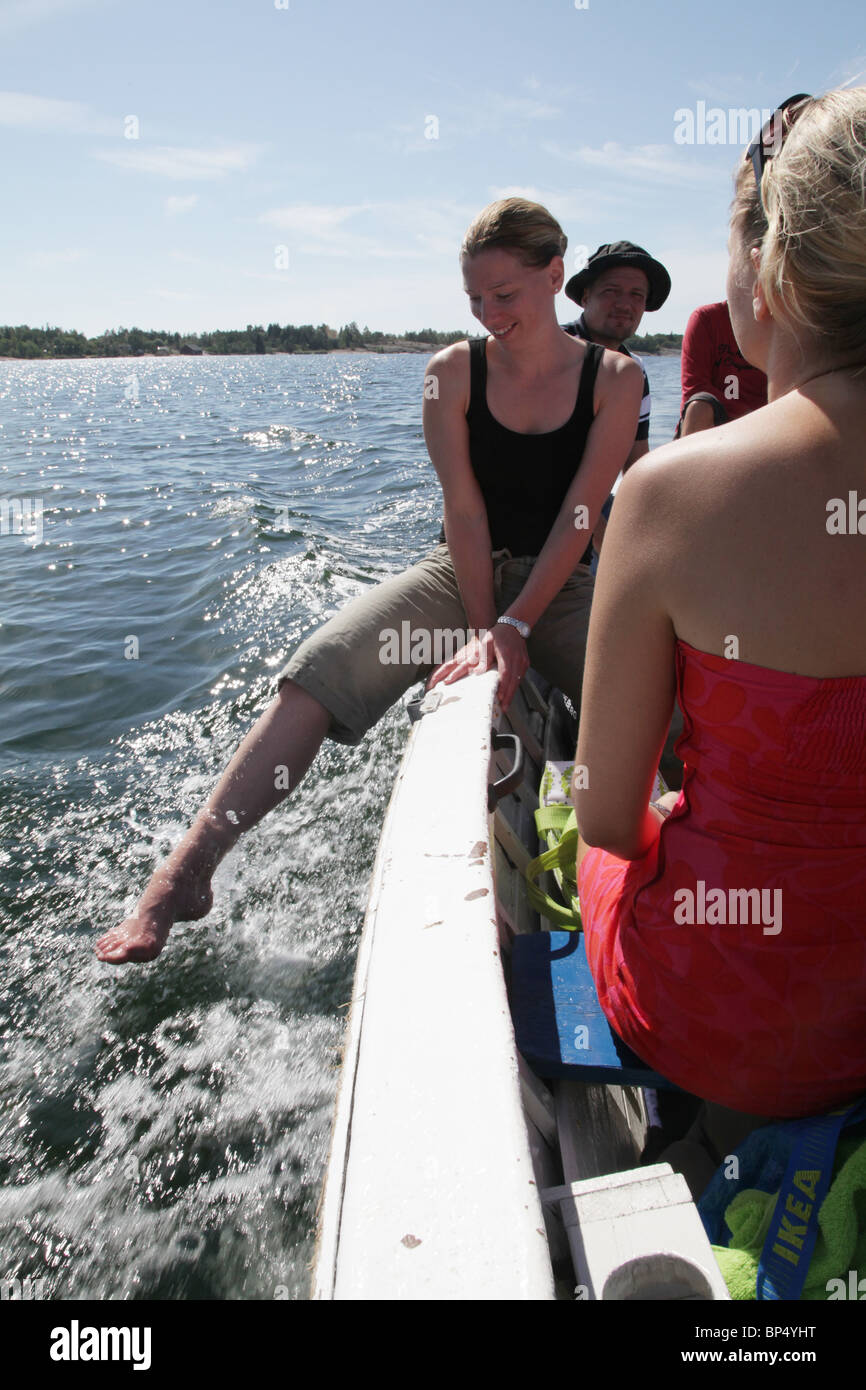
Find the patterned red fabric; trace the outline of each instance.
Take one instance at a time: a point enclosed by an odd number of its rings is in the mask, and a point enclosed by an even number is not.
[[[624,861],[600,849],[589,850],[580,867],[579,892],[588,956],[603,1009],[615,1030],[643,1059],[682,1088],[732,1109],[782,1118],[819,1113],[866,1093],[866,677],[810,678],[717,657],[677,642],[677,678],[685,729],[676,747],[686,766],[683,790],[654,847],[639,860]]]

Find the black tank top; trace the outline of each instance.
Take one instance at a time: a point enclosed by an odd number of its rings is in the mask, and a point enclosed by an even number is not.
[[[529,434],[508,430],[491,415],[486,398],[487,373],[486,338],[470,339],[470,403],[466,414],[470,438],[470,459],[485,502],[493,551],[506,548],[515,556],[538,555],[546,541],[579,466],[593,419],[593,397],[595,381],[604,348],[587,342],[575,407],[570,419],[558,430]],[[580,562],[588,565],[592,556],[591,537]]]

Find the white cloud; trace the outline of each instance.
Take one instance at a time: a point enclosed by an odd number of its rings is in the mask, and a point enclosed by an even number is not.
[[[87,253],[80,249],[68,248],[43,251],[32,251],[23,258],[26,264],[37,269],[51,269],[55,267],[78,262],[85,258]]]
[[[672,288],[670,297],[661,310],[650,314],[643,320],[640,331],[645,332],[682,331],[690,314],[697,306],[721,300],[725,298],[728,258],[721,239],[720,244],[712,249],[696,251],[681,245],[668,245],[653,249],[654,253],[671,274]]]
[[[22,92],[0,91],[0,125],[60,134],[122,134],[122,122],[99,115],[84,103],[40,96]]]
[[[10,34],[27,27],[47,21],[58,19],[103,2],[103,0],[3,0],[0,10],[0,34]]]
[[[574,237],[574,228],[582,224],[609,217],[621,201],[618,192],[611,193],[596,186],[591,188],[573,187],[566,192],[556,189],[546,189],[530,185],[509,185],[505,186],[491,186],[488,191],[490,201],[511,197],[518,197],[539,203],[548,209],[562,225],[571,241]],[[475,214],[482,209],[476,207]]]
[[[848,87],[861,84],[866,80],[866,56],[860,52],[836,68],[826,85],[829,90],[837,87]],[[816,90],[820,91],[822,88],[816,85]]]
[[[359,131],[353,137],[368,145],[381,148],[393,147],[395,137],[403,153],[431,152],[454,141],[511,133],[522,137],[526,122],[562,120],[565,114],[560,104],[552,104],[570,93],[564,86],[553,91],[548,85],[545,89],[547,99],[488,91],[480,93],[468,102],[449,98],[440,106],[435,100],[426,109],[427,114],[435,116],[439,123],[436,138],[429,138],[423,121],[392,123],[385,132]],[[522,85],[531,92],[541,85],[533,78],[523,79]]]
[[[167,216],[174,216],[182,214],[192,209],[198,201],[198,195],[193,194],[186,196],[170,196],[165,199],[164,204],[164,209]]]
[[[452,114],[442,113],[442,135],[456,133],[465,139],[511,130],[519,132],[524,121],[562,120],[565,114],[559,106],[530,97],[510,96],[495,92],[486,92],[470,105],[456,107]]]
[[[272,210],[259,217],[261,222],[300,234],[326,238],[334,235],[348,219],[370,208],[371,204],[337,205],[298,204]]]
[[[564,114],[560,108],[544,102],[527,98],[516,97],[508,98],[499,97],[498,102],[500,109],[522,119],[538,120],[557,119]]]
[[[611,141],[600,147],[579,146],[571,150],[553,142],[544,142],[541,148],[550,156],[617,177],[624,176],[673,184],[716,184],[718,180],[718,168],[710,162],[702,162],[677,155],[673,147],[663,145],[627,146]]]
[[[472,217],[479,209],[467,209],[448,201],[431,202],[414,199],[406,202],[372,202],[344,205],[299,204],[271,210],[261,215],[260,221],[275,228],[290,241],[292,251],[316,256],[354,258],[360,263],[366,260],[429,260],[432,254],[456,257],[462,237]]]
[[[747,75],[742,70],[723,73],[707,73],[696,78],[687,79],[686,84],[700,99],[704,99],[709,104],[727,105],[735,95],[743,99],[753,92],[758,80],[754,75]],[[771,98],[749,104],[767,105]]]
[[[135,172],[154,174],[168,179],[202,181],[221,179],[228,173],[242,172],[250,167],[259,153],[259,146],[239,144],[209,150],[166,146],[148,146],[136,141],[120,141],[120,147],[114,150],[101,150],[92,152],[95,158]]]

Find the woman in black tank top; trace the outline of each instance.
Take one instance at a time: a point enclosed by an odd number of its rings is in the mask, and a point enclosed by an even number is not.
[[[566,335],[557,322],[554,300],[564,281],[565,235],[545,208],[512,197],[490,205],[471,226],[462,246],[461,260],[470,307],[487,332],[483,339],[455,344],[436,354],[427,368],[439,387],[424,402],[425,439],[444,491],[444,530],[470,627],[485,633],[433,674],[430,685],[498,665],[500,701],[506,707],[530,662],[526,643],[536,623],[579,565],[588,563],[592,534],[603,504],[631,448],[642,394],[642,374],[637,362]],[[514,556],[536,556],[526,584],[504,614],[496,616],[492,553],[504,548]]]
[[[595,343],[587,344],[584,362],[579,371],[579,383],[574,410],[568,421],[558,429],[536,434],[521,433],[505,428],[491,413],[487,403],[487,338],[470,341],[470,404],[466,417],[469,428],[470,459],[485,502],[491,542],[494,551],[506,548],[515,556],[540,554],[575,475],[575,459],[580,461],[594,417],[594,387],[603,349]],[[590,564],[593,543],[590,539],[579,563]],[[531,489],[527,490],[527,477],[532,479]]]
[[[409,654],[392,665],[379,645],[392,625],[416,623],[427,631],[473,628],[484,633],[435,671],[431,680],[454,680],[472,670],[499,667],[499,700],[506,709],[531,657],[543,675],[579,700],[592,579],[581,563],[604,501],[633,444],[643,386],[641,369],[634,361],[567,335],[558,325],[553,304],[564,278],[565,235],[546,209],[516,198],[491,205],[472,226],[463,247],[463,270],[472,310],[487,332],[477,343],[459,342],[433,357],[425,384],[425,436],[443,488],[446,546],[349,604],[299,646],[279,675],[279,694],[249,733],[181,843],[153,875],[133,914],[97,942],[98,957],[113,964],[153,959],[163,948],[173,922],[201,917],[210,909],[212,872],[246,827],[254,824],[299,783],[325,736],[355,744],[397,698],[430,670],[431,660]],[[494,550],[525,558],[499,564],[494,580]],[[276,766],[284,767],[286,779],[274,779]]]

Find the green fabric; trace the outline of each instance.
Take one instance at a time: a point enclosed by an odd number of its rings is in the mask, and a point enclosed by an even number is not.
[[[801,1297],[805,1300],[828,1300],[828,1281],[839,1278],[848,1290],[849,1270],[866,1274],[866,1141],[861,1134],[840,1137],[832,1182],[818,1215],[819,1233]],[[748,1188],[737,1195],[725,1211],[725,1221],[731,1232],[731,1245],[727,1248],[712,1246],[732,1299],[755,1299],[759,1259],[778,1195]]]
[[[527,895],[530,904],[545,917],[568,930],[581,929],[576,879],[576,860],[578,835],[574,810],[560,804],[541,806],[535,814],[536,826],[540,837],[546,836],[549,849],[530,862],[526,869]],[[558,903],[539,888],[536,881],[545,870],[553,872],[564,901]]]

